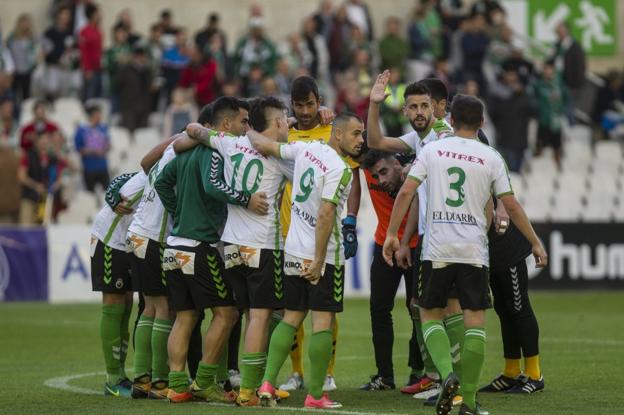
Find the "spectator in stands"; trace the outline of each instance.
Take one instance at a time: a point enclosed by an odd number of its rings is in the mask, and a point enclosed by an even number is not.
[[[157,111],[160,93],[160,89],[164,84],[165,81],[161,73],[161,65],[163,52],[160,40],[162,32],[160,25],[156,23],[151,26],[146,46],[146,51],[155,80],[154,84],[156,88],[154,92],[152,92],[150,100],[152,112]]]
[[[72,71],[76,65],[76,42],[72,31],[71,22],[71,8],[63,6],[56,11],[55,18],[55,24],[45,31],[42,42],[45,64],[45,71],[42,78],[42,85],[43,91],[48,101],[52,101],[58,97],[68,95],[71,88],[71,79]]]
[[[592,114],[592,119],[594,123],[595,133],[599,134],[598,138],[605,139],[618,132],[618,126],[624,125],[624,107],[622,103],[624,103],[624,74],[614,70],[610,70],[604,78],[604,84],[599,90],[596,99]]]
[[[562,78],[564,83],[569,89],[573,99],[578,99],[580,90],[585,81],[586,59],[585,53],[582,47],[571,35],[569,27],[567,23],[563,22],[556,27],[557,42],[554,48],[554,54],[550,60],[554,60],[556,69],[562,73]]]
[[[363,97],[368,96],[373,80],[371,73],[371,57],[369,52],[364,49],[360,49],[355,52],[353,66],[348,72],[349,77],[356,80],[359,86],[359,95]]]
[[[351,26],[352,26],[348,19],[346,10],[344,6],[337,9],[337,11],[333,19],[328,45],[330,57],[330,69],[333,74],[343,72],[350,66],[350,60],[351,32],[352,34]]]
[[[476,80],[482,93],[487,92],[485,79],[482,68],[489,43],[489,39],[485,32],[486,18],[481,14],[476,14],[470,18],[471,24],[467,27],[467,31],[461,39],[461,48],[463,68],[460,70],[465,78]]]
[[[291,85],[293,78],[288,61],[284,58],[280,58],[277,64],[277,72],[274,78],[280,95],[290,96],[290,91]]]
[[[293,73],[302,67],[309,68],[312,62],[313,57],[307,46],[302,40],[301,34],[294,32],[287,37],[287,40],[279,45],[278,50],[280,56],[287,61],[290,69],[290,73]]]
[[[502,65],[507,59],[511,57],[512,53],[514,47],[512,43],[513,39],[513,34],[512,29],[507,25],[503,25],[501,29],[499,36],[493,38],[488,47],[484,61],[484,65],[483,72],[487,82],[490,83],[495,82],[502,73]]]
[[[14,108],[14,103],[12,99],[8,97],[4,97],[0,99],[0,147],[9,147],[15,149],[19,148],[18,144],[17,135],[18,124],[14,116],[15,113]]]
[[[332,30],[334,16],[333,9],[333,4],[331,0],[321,0],[319,9],[312,17],[315,22],[316,31],[323,37],[326,43],[330,42],[329,41]]]
[[[248,20],[249,32],[240,39],[236,47],[234,55],[235,67],[235,75],[241,77],[245,89],[250,81],[250,73],[252,70],[252,66],[258,67],[263,74],[270,76],[275,73],[275,68],[278,56],[274,44],[265,36],[264,29],[264,21],[262,17],[253,17]]]
[[[137,33],[133,30],[133,21],[132,16],[130,10],[126,8],[121,11],[118,15],[116,25],[119,24],[123,26],[128,34],[128,38],[127,41],[132,47],[141,41],[141,35]]]
[[[15,69],[12,87],[16,105],[18,110],[23,100],[29,98],[31,93],[31,79],[36,63],[36,54],[37,42],[34,35],[32,19],[29,14],[24,13],[19,16],[14,29],[7,39],[7,46],[10,51],[13,61]]]
[[[198,112],[197,108],[194,104],[190,92],[181,88],[176,88],[172,93],[172,102],[165,112],[163,123],[163,128],[164,138],[168,138],[176,134],[185,129],[186,125],[196,120],[198,116]]]
[[[213,12],[208,17],[206,26],[195,35],[195,44],[200,51],[205,54],[214,54],[215,52],[211,46],[211,42],[213,42],[215,35],[219,40],[219,51],[224,57],[227,56],[227,38],[225,33],[220,26],[220,18],[219,13]]]
[[[306,17],[303,22],[302,29],[302,38],[303,44],[308,51],[311,57],[310,61],[306,68],[312,77],[323,83],[329,82],[329,53],[325,39],[322,35],[317,33],[315,20],[311,17]]]
[[[411,21],[408,27],[409,55],[407,66],[407,78],[411,81],[415,81],[424,78],[426,74],[432,70],[432,62],[434,57],[432,39],[426,21],[428,10],[428,2],[417,6],[415,10]]]
[[[190,61],[188,49],[188,39],[186,30],[180,28],[176,33],[175,42],[172,46],[164,49],[161,65],[162,75],[164,79],[164,83],[162,91],[167,105],[170,101],[170,96],[172,91],[178,85],[182,71],[186,68]],[[165,35],[163,30],[163,32],[163,38]]]
[[[562,142],[562,121],[565,116],[565,111],[567,104],[567,90],[558,76],[555,70],[553,62],[547,61],[543,67],[541,77],[537,78],[533,86],[538,118],[538,122],[537,143],[535,155],[539,157],[544,147],[552,147],[554,152],[554,159],[558,170],[561,170]]]
[[[142,128],[147,126],[149,115],[151,111],[151,102],[144,97],[149,97],[154,88],[153,83],[153,76],[145,50],[142,46],[136,45],[132,52],[131,59],[126,63],[121,65],[116,75],[115,82],[119,99],[119,105],[121,116],[121,125],[128,129],[132,134],[137,128]]]
[[[444,57],[436,59],[433,71],[426,77],[440,79],[445,85],[449,93],[449,96],[454,96],[456,92],[455,80],[451,73],[448,60]]]
[[[111,98],[112,112],[117,113],[119,109],[119,88],[116,83],[116,79],[119,68],[130,60],[131,51],[131,47],[128,41],[128,32],[124,25],[118,23],[113,27],[112,38],[112,45],[106,51],[104,55],[104,67],[108,76],[109,92]]]
[[[395,16],[387,17],[385,28],[386,31],[383,38],[381,38],[378,44],[378,48],[380,56],[382,69],[395,68],[399,69],[403,76],[405,63],[409,55],[409,44],[401,35],[401,22],[399,18]]]
[[[0,189],[2,189],[2,198],[0,198],[0,224],[8,224],[17,223],[17,216],[20,204],[22,187],[18,177],[18,172],[20,160],[20,156],[13,149],[5,147],[0,137]]]
[[[88,122],[77,129],[75,136],[75,149],[80,153],[82,161],[83,176],[86,189],[94,193],[96,185],[101,185],[102,190],[106,189],[110,181],[107,159],[107,154],[110,150],[110,138],[107,126],[102,123],[102,111],[100,107],[96,105],[87,105],[86,110],[88,118]]]
[[[262,91],[262,82],[265,76],[265,75],[260,65],[256,64],[252,64],[247,81],[247,82],[243,84],[243,89],[245,97],[254,97],[260,95]]]
[[[22,184],[22,196],[19,213],[19,223],[26,225],[40,223],[44,220],[42,212],[45,207],[47,193],[53,193],[60,189],[61,183],[61,177],[58,173],[59,169],[63,168],[54,154],[50,154],[50,145],[49,136],[46,132],[38,135],[35,141],[35,145],[27,152],[23,154],[18,173],[19,182]]]
[[[48,119],[46,112],[48,107],[47,101],[41,100],[36,100],[33,106],[33,120],[25,125],[22,129],[20,136],[20,146],[24,151],[28,151],[33,146],[35,137],[43,133],[53,134],[54,133],[60,131],[58,125],[52,121]]]
[[[86,7],[85,13],[89,23],[81,29],[79,36],[80,62],[83,78],[83,87],[82,96],[83,102],[89,99],[102,96],[102,65],[103,41],[100,26],[101,15],[98,7],[90,2]]]
[[[511,172],[520,172],[524,159],[524,154],[528,147],[528,127],[530,118],[533,114],[531,99],[527,94],[517,72],[510,70],[505,70],[502,75],[502,82],[491,87],[490,96],[488,103],[489,112],[496,130],[496,146],[505,159]]]
[[[173,17],[171,11],[167,9],[161,11],[160,18],[158,24],[161,28],[162,32],[161,40],[163,49],[168,49],[174,46],[179,29],[175,25],[173,22]]]
[[[386,135],[393,137],[398,137],[403,135],[403,125],[408,121],[403,114],[403,108],[405,104],[404,94],[406,86],[401,80],[401,70],[397,67],[390,68],[390,76],[388,84],[386,88],[386,94],[389,94],[382,104],[380,109],[382,121],[386,130]]]
[[[372,42],[374,38],[373,27],[368,7],[364,1],[360,0],[347,0],[345,4],[345,9],[349,22],[359,28],[368,42]]]
[[[523,50],[518,47],[512,47],[510,56],[502,62],[501,66],[503,70],[512,70],[518,73],[520,80],[524,86],[528,86],[533,80],[535,69],[532,62],[525,58]]]
[[[217,77],[217,63],[211,56],[203,53],[194,45],[189,48],[190,52],[189,54],[190,60],[189,64],[183,69],[178,86],[184,88],[191,89],[198,107],[202,107],[216,99],[219,86],[219,81]]]

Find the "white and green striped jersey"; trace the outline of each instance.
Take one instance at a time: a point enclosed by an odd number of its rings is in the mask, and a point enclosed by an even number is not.
[[[96,216],[92,228],[92,235],[106,245],[112,248],[125,251],[127,250],[126,239],[128,229],[133,219],[134,214],[124,215],[117,215],[107,203]],[[141,171],[128,180],[120,189],[119,193],[128,200],[128,205],[134,207],[138,204],[143,193],[147,177],[144,172]]]
[[[312,142],[293,142],[282,145],[280,149],[281,157],[286,160],[295,160],[293,180],[291,222],[286,239],[284,251],[288,254],[303,259],[313,260],[315,256],[315,230],[317,223],[317,217],[322,201],[328,201],[336,205],[336,213],[331,235],[327,246],[326,263],[338,266],[343,265],[345,261],[342,245],[340,218],[350,190],[352,178],[352,169],[347,163],[332,147],[321,141]]]
[[[449,263],[462,263],[489,266],[487,224],[485,208],[492,195],[499,196],[513,193],[506,165],[502,157],[492,148],[475,139],[468,139],[452,136],[428,144],[422,149],[409,173],[409,178],[422,182],[426,179],[428,183],[427,192],[427,215],[422,257],[426,260]]]
[[[224,230],[221,238],[224,242],[256,248],[278,250],[283,249],[283,240],[281,234],[279,217],[281,196],[286,180],[280,166],[280,161],[273,157],[264,156],[253,147],[247,136],[234,137],[223,133],[216,133],[210,137],[210,146],[218,151],[224,159],[224,182],[236,190],[251,194],[258,192],[265,192],[269,206],[267,215],[259,215],[243,206],[228,204],[228,215]]]
[[[172,142],[165,150],[162,157],[152,168],[148,174],[142,197],[135,211],[134,218],[129,228],[129,231],[152,240],[164,243],[171,232],[172,226],[172,221],[170,216],[164,207],[154,187],[154,183],[162,170],[176,155]]]

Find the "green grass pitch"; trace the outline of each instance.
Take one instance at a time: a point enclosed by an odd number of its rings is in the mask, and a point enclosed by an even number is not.
[[[99,306],[95,304],[81,305],[51,305],[40,303],[5,303],[0,305],[0,369],[2,383],[0,390],[0,414],[236,414],[249,413],[284,414],[302,412],[304,392],[295,393],[277,409],[228,407],[197,403],[173,405],[164,402],[123,400],[103,396],[103,364],[99,343]],[[546,391],[530,396],[481,395],[480,402],[493,414],[623,414],[624,410],[618,400],[624,383],[624,293],[614,292],[552,293],[536,292],[531,295],[541,328],[541,360],[546,382]],[[347,300],[344,313],[340,317],[340,334],[335,379],[340,390],[331,395],[345,406],[337,414],[434,414],[433,408],[424,408],[421,402],[395,391],[375,392],[362,392],[356,389],[375,371],[370,332],[370,319],[367,300]],[[397,383],[402,384],[409,374],[406,365],[410,322],[400,299],[395,306],[395,370]],[[482,376],[483,384],[499,373],[502,367],[502,350],[497,317],[490,310],[487,325],[488,334],[486,362]],[[288,374],[291,365],[288,361],[281,372],[280,381]],[[128,359],[131,368],[131,353]]]

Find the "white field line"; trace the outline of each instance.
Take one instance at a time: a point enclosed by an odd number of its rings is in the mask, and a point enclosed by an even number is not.
[[[44,385],[51,388],[62,390],[69,392],[91,395],[99,395],[103,396],[103,392],[91,389],[74,386],[68,384],[69,381],[86,377],[95,376],[104,376],[106,372],[88,372],[90,373],[76,374],[48,379],[44,381]],[[372,413],[380,415],[408,415],[403,413],[391,413],[367,412],[340,410],[331,410],[331,413],[346,415],[368,415]],[[313,412],[318,413],[318,409],[312,409],[297,407],[276,406],[270,409],[275,410],[295,412]],[[204,405],[223,407],[232,407],[232,405],[217,403],[205,403]],[[255,409],[266,409],[261,407],[255,407]]]

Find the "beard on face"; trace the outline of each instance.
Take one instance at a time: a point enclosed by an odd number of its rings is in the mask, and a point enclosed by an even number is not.
[[[426,130],[428,126],[431,119],[431,117],[427,118],[425,117],[419,116],[414,119],[415,120],[410,120],[410,123],[413,129],[418,132],[421,132]],[[416,124],[418,122],[422,122],[424,123],[422,127],[421,127]]]

